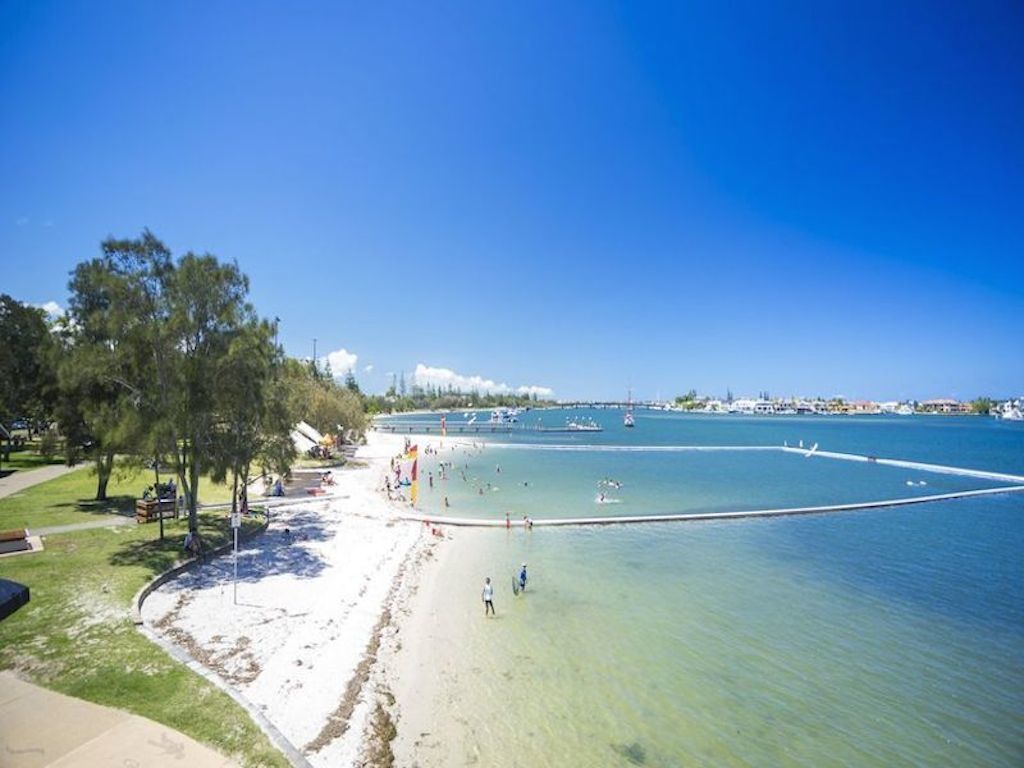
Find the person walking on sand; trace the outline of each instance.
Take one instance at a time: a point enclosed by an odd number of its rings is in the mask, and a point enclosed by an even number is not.
[[[524,562],[521,567],[521,572],[520,570],[519,576],[520,592],[525,591],[527,582],[527,564]]]
[[[487,576],[482,593],[482,598],[485,609],[485,618],[490,610],[490,615],[495,616],[495,610],[493,604],[493,588],[491,584],[491,579]]]

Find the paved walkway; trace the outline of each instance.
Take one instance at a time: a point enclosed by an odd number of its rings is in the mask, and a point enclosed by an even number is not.
[[[37,528],[33,527],[29,529],[31,534],[41,536],[98,528],[107,528],[115,526],[135,525],[137,520],[132,516],[110,514],[100,519],[78,523],[68,524]]]
[[[175,730],[136,715],[62,695],[22,681],[10,672],[0,672],[0,764],[5,768],[108,768],[158,768],[187,766],[191,768],[234,768],[236,763]]]
[[[69,472],[83,468],[86,464],[82,463],[70,468],[64,465],[48,465],[34,469],[26,470],[16,470],[9,475],[0,479],[0,498],[17,493],[37,484],[59,477]]]

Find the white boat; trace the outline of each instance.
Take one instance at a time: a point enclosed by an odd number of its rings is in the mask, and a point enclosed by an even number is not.
[[[579,432],[597,432],[602,431],[600,426],[592,420],[585,421],[581,420],[572,419],[567,421],[566,426],[566,431]]]
[[[508,424],[518,422],[518,412],[513,409],[503,408],[498,408],[491,412],[489,423],[496,424]]]
[[[1024,411],[1022,411],[1022,406],[1021,401],[1016,401],[1008,400],[1003,404],[999,413],[999,417],[1004,420],[1015,421],[1024,421]]]
[[[626,411],[623,418],[623,425],[627,428],[633,428],[635,425],[635,421],[631,399],[631,389],[628,394]]]

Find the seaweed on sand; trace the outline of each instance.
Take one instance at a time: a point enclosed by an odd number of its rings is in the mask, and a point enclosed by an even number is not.
[[[634,742],[627,744],[613,744],[612,747],[616,752],[627,760],[631,765],[645,765],[647,758],[646,751],[639,742]]]

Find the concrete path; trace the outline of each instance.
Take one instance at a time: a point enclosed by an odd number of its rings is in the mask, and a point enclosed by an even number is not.
[[[9,475],[0,479],[0,498],[20,492],[32,486],[61,476],[69,472],[78,470],[88,465],[83,463],[72,467],[61,465],[48,465],[34,469],[26,470],[16,470]]]
[[[0,672],[0,764],[5,768],[96,768],[105,767],[164,768],[170,766],[196,768],[227,768],[237,766],[234,762],[179,732],[142,717],[59,694],[23,681],[10,672]]]
[[[29,530],[32,535],[42,536],[90,529],[129,525],[137,525],[135,517],[111,514],[100,519],[78,523],[36,528],[32,526]]]

